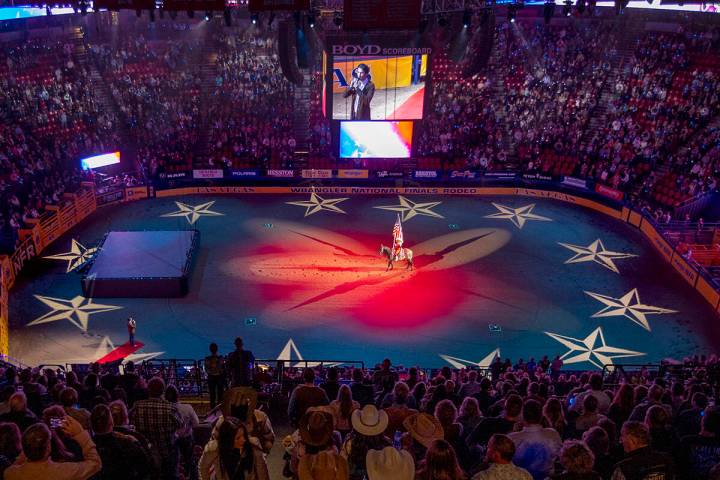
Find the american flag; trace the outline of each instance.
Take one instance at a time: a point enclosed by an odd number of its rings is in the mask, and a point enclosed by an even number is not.
[[[402,245],[403,241],[403,235],[401,219],[399,214],[398,214],[396,222],[393,228],[393,241],[395,245],[399,244]]]

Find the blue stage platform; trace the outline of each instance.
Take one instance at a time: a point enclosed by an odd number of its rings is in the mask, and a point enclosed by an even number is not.
[[[183,231],[114,231],[107,234],[88,272],[82,279],[83,294],[87,297],[178,297],[187,294],[189,273],[192,265],[193,254],[199,240],[199,230],[185,230]]]

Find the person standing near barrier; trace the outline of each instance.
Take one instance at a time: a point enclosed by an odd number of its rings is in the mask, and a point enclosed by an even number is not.
[[[205,357],[204,363],[207,379],[210,401],[210,407],[214,408],[223,397],[225,386],[225,368],[223,356],[218,355],[218,347],[216,343],[211,343],[209,349],[211,354]]]
[[[232,377],[232,387],[252,386],[253,380],[253,374],[255,358],[252,352],[243,348],[243,342],[242,338],[238,337],[234,341],[236,349],[227,356],[227,365]]]

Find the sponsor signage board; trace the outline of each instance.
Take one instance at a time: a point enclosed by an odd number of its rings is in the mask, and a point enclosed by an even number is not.
[[[198,179],[219,179],[223,178],[223,169],[193,169],[193,178]]]
[[[587,187],[587,183],[585,180],[578,178],[570,176],[567,176],[562,179],[561,183],[572,187],[586,189]]]
[[[450,174],[450,178],[455,178],[474,179],[478,177],[478,173],[476,172],[471,171],[467,170],[461,171],[457,170],[453,170]]]
[[[433,178],[439,178],[441,173],[436,170],[415,170],[413,173],[413,177],[417,179],[426,178],[424,179]]]
[[[358,169],[338,169],[338,178],[345,178],[354,179],[361,178],[363,179],[368,178],[368,170]]]
[[[260,171],[255,169],[239,169],[235,170],[231,170],[230,173],[232,178],[256,178],[260,176]]]
[[[389,171],[385,170],[380,170],[382,171],[375,171],[377,178],[403,178],[405,173],[401,172]]]
[[[294,177],[294,170],[288,169],[268,169],[267,172],[267,176],[274,177],[286,178],[290,178]]]
[[[302,178],[332,178],[332,170],[328,169],[302,169],[301,174]]]
[[[621,201],[624,197],[624,193],[608,186],[600,184],[596,184],[595,189],[596,192],[604,196],[617,201]]]

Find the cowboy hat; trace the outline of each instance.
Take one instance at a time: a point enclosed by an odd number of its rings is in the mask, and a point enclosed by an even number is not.
[[[305,455],[301,457],[298,468],[298,474],[299,480],[347,480],[349,477],[349,469],[347,461],[335,452],[324,451],[314,455]]]
[[[257,391],[249,387],[234,387],[227,391],[223,396],[222,405],[221,409],[224,417],[235,416],[233,410],[239,407],[247,406],[247,413],[246,418],[241,418],[240,421],[247,421],[253,416],[257,403]]]
[[[388,415],[382,410],[378,411],[374,405],[370,404],[365,406],[360,410],[356,410],[352,413],[351,422],[354,430],[363,435],[368,436],[373,436],[381,434],[385,431],[388,423]]]
[[[302,440],[305,444],[313,446],[324,446],[328,444],[333,433],[333,418],[331,414],[321,411],[309,411],[304,414],[300,421],[298,429]]]
[[[392,447],[386,447],[382,450],[369,450],[366,457],[366,468],[369,480],[413,480],[415,477],[415,467],[413,458],[411,454],[405,450],[399,451]]]
[[[328,414],[332,416],[332,420],[333,431],[335,428],[336,419],[334,409],[329,406],[317,406],[315,407],[310,407],[305,411],[308,412],[323,412]]]
[[[420,413],[409,416],[404,420],[403,425],[416,441],[427,448],[434,440],[443,439],[444,435],[443,429],[438,419],[433,416],[426,413]]]

